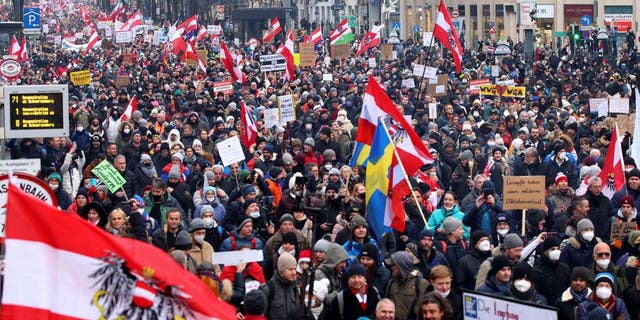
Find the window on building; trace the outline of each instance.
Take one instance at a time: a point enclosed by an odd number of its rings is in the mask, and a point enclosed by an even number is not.
[[[505,38],[505,34],[504,13],[504,5],[502,4],[498,4],[495,9],[496,15],[496,29],[498,37],[499,38]]]
[[[478,10],[477,5],[472,4],[471,6],[470,4],[470,27],[472,28],[468,28],[468,32],[472,33],[471,34],[471,40],[473,44],[474,48],[477,44],[476,45],[476,41],[481,40],[479,39],[478,16]]]
[[[490,5],[482,5],[482,25],[484,32],[484,36],[483,40],[487,40],[490,39],[489,29],[488,26],[489,22],[493,22],[491,20],[491,9]]]
[[[458,5],[458,10],[461,17],[464,17],[466,13],[466,6],[464,5]]]

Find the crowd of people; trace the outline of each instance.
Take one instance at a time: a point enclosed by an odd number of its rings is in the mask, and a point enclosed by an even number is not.
[[[13,139],[6,143],[13,159],[32,158],[41,159],[40,177],[53,189],[61,209],[80,216],[108,233],[147,242],[165,251],[206,283],[217,296],[238,308],[238,319],[463,319],[462,289],[557,309],[559,319],[635,319],[640,315],[640,227],[619,239],[609,239],[613,222],[637,222],[637,209],[640,204],[640,172],[631,156],[624,157],[626,184],[609,199],[601,191],[608,182],[599,178],[616,118],[595,116],[589,106],[589,98],[632,97],[640,67],[633,38],[611,54],[567,46],[555,49],[539,44],[532,66],[526,64],[522,43],[510,44],[513,54],[497,57],[471,47],[464,51],[463,72],[457,74],[447,51],[431,50],[409,39],[394,46],[398,59],[384,60],[378,47],[370,49],[364,56],[326,62],[321,50],[316,68],[296,68],[295,81],[285,81],[279,72],[260,73],[259,55],[275,53],[277,43],[231,47],[244,57],[245,83],[234,83],[233,93],[214,93],[214,83],[231,79],[209,38],[198,45],[209,50],[205,74],[140,35],[127,46],[104,46],[85,55],[43,42],[31,47],[29,64],[17,82],[30,85],[69,84],[71,133],[63,137]],[[434,160],[412,179],[413,191],[405,199],[406,228],[376,237],[370,227],[366,205],[366,167],[350,166],[368,75],[372,75],[410,122]],[[502,209],[505,176],[545,176],[547,196],[544,209],[523,211]],[[246,160],[224,166],[215,143],[245,133],[240,104],[245,103],[258,131],[255,143],[242,146]],[[469,80],[482,79],[511,80],[527,89],[524,97],[482,96],[469,90]],[[448,76],[445,95],[428,95],[411,71],[415,63],[431,65]],[[263,111],[277,107],[277,96],[291,94],[295,102],[296,120],[267,127]],[[118,192],[111,192],[91,170],[103,161],[109,161],[127,182]],[[217,265],[213,252],[261,250],[264,260],[233,265]],[[70,72],[89,69],[92,83],[75,87],[69,80]],[[61,30],[82,30],[83,20],[71,15]],[[632,132],[621,132],[623,153],[630,154]],[[135,96],[139,108],[126,119],[121,115]],[[128,76],[128,85],[116,85],[116,76]],[[415,89],[402,84],[408,78],[415,78]],[[429,104],[436,104],[437,117],[430,116]],[[365,57],[378,61],[372,68]],[[323,80],[323,74],[332,74],[332,80]],[[122,62],[125,53],[133,62]],[[490,67],[499,67],[497,78]]]

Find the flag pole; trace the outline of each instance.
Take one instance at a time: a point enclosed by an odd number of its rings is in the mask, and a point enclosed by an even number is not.
[[[420,203],[417,198],[413,191],[413,187],[404,167],[401,159],[397,152],[397,150],[394,142],[388,131],[388,129],[384,121],[380,121],[388,138],[391,143],[393,150],[394,155],[400,167],[411,192],[411,195],[416,203],[421,217],[424,223],[426,229],[428,224],[421,207]]]
[[[422,95],[423,89],[422,85],[426,71],[427,63],[431,49],[431,48],[433,45],[433,38],[434,40],[433,32],[430,41],[429,48],[425,57],[423,71],[420,81],[419,86],[420,89],[419,94],[419,99],[422,99]]]

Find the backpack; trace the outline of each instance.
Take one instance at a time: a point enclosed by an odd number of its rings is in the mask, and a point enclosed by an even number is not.
[[[408,319],[416,319],[415,310],[414,311],[416,302],[421,295],[419,286],[420,280],[424,278],[421,278],[416,276],[414,279],[415,295],[416,299],[414,299],[414,300],[409,310],[410,310],[409,317]],[[391,287],[395,281],[395,278],[392,277],[392,278],[388,283],[385,291],[388,293]]]
[[[442,247],[441,252],[444,254],[446,254],[447,250],[447,242],[444,240],[440,240],[441,246]],[[467,245],[465,241],[461,241],[462,246],[465,251],[467,251]]]

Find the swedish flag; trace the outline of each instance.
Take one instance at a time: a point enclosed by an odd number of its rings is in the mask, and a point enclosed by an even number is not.
[[[366,210],[370,228],[380,240],[383,233],[390,231],[391,219],[388,215],[392,214],[391,205],[391,200],[388,196],[390,187],[390,175],[393,159],[393,146],[384,127],[379,119],[373,138],[369,154],[366,175],[367,188],[366,189]]]

